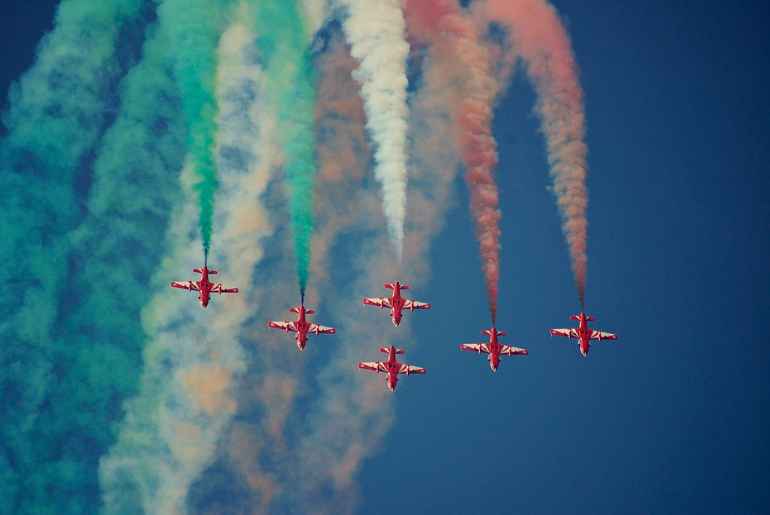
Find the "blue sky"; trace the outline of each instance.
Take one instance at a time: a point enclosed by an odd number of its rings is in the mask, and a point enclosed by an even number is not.
[[[508,332],[507,343],[530,348],[529,357],[507,359],[493,376],[483,357],[457,352],[457,343],[479,340],[490,322],[463,182],[457,182],[456,204],[434,246],[431,282],[413,296],[433,302],[435,309],[415,315],[416,344],[405,342],[408,361],[429,367],[429,375],[401,381],[396,396],[397,419],[377,455],[363,464],[361,513],[467,514],[638,513],[770,513],[767,464],[770,460],[768,296],[770,289],[770,181],[763,158],[769,148],[767,86],[770,45],[766,30],[770,8],[766,3],[684,2],[652,1],[628,5],[554,0],[570,31],[586,97],[590,173],[588,310],[597,317],[596,327],[619,333],[620,341],[596,344],[585,361],[567,341],[547,337],[547,327],[569,327],[568,316],[578,308],[554,200],[549,191],[544,145],[533,110],[534,95],[525,75],[519,72],[496,111],[495,131],[500,147],[499,179],[503,212],[503,255],[498,327]],[[33,62],[35,45],[50,26],[54,2],[45,0],[31,7],[17,1],[0,21],[6,55],[1,73],[2,91]]]

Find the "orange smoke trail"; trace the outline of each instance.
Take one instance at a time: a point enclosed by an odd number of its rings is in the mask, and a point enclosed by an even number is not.
[[[586,175],[587,171],[583,100],[583,94],[578,81],[576,65],[567,33],[555,9],[545,0],[488,0],[481,8],[487,20],[501,23],[507,27],[512,44],[523,58],[538,95],[537,109],[547,141],[548,158],[554,183],[554,189],[562,218],[562,227],[567,239],[575,280],[581,306],[584,302],[587,264],[587,220],[586,216],[587,200]]]
[[[465,178],[469,188],[471,200],[471,210],[475,223],[492,322],[496,318],[499,278],[500,231],[499,222],[501,217],[498,190],[493,171],[497,163],[497,147],[491,131],[492,107],[497,91],[497,84],[492,76],[487,48],[480,43],[476,25],[462,11],[456,0],[405,0],[405,6],[409,33],[419,41],[430,43],[437,59],[445,63],[450,76],[457,81],[458,96],[454,113],[457,143],[465,168]]]

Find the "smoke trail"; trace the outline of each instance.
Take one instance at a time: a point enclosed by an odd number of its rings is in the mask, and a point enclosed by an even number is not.
[[[8,132],[0,145],[0,182],[3,216],[0,220],[0,257],[6,265],[0,271],[0,279],[5,286],[0,293],[3,318],[0,322],[0,336],[5,343],[0,362],[0,389],[4,396],[0,408],[0,513],[50,513],[54,506],[58,514],[83,513],[93,496],[95,465],[85,454],[74,458],[79,445],[91,437],[97,450],[109,429],[101,425],[71,439],[72,447],[62,449],[63,436],[71,434],[80,423],[64,410],[94,393],[85,387],[76,399],[60,394],[73,380],[70,368],[77,352],[63,354],[66,344],[55,339],[57,320],[61,317],[60,292],[68,287],[68,258],[73,247],[67,233],[74,228],[83,216],[75,191],[87,185],[92,154],[108,120],[111,105],[116,101],[115,86],[134,58],[134,49],[127,49],[127,41],[140,32],[142,1],[119,1],[96,3],[85,0],[64,0],[57,10],[53,31],[41,40],[34,66],[10,89],[9,110],[2,118]],[[51,407],[61,397],[62,407]]]
[[[370,352],[376,354],[376,346],[362,351],[361,342],[369,340],[372,333],[383,334],[389,322],[386,317],[361,317],[361,307],[349,301],[356,293],[381,289],[381,277],[390,277],[394,272],[392,262],[381,250],[387,245],[387,235],[376,230],[381,225],[381,213],[377,206],[377,192],[366,185],[358,168],[366,162],[366,149],[354,145],[361,121],[354,111],[332,97],[332,102],[320,102],[328,111],[322,115],[321,121],[347,120],[347,125],[341,124],[318,144],[329,149],[318,154],[331,160],[322,162],[322,172],[319,177],[319,189],[350,199],[352,209],[329,202],[319,206],[319,229],[316,244],[323,249],[342,245],[352,256],[354,266],[344,272],[345,282],[349,287],[338,291],[337,299],[325,304],[332,312],[334,321],[346,330],[336,335],[334,357],[319,373],[311,404],[296,435],[298,441],[290,446],[291,450],[303,459],[287,459],[292,468],[289,477],[301,477],[300,494],[293,497],[288,512],[315,513],[353,513],[357,501],[354,480],[363,460],[377,450],[394,417],[381,379],[355,372],[354,363]],[[447,82],[434,61],[428,60],[420,88],[414,97],[411,128],[416,171],[410,185],[409,207],[415,215],[407,228],[405,245],[408,267],[402,275],[417,287],[428,276],[427,261],[430,239],[441,227],[456,172],[457,158],[451,146],[445,145],[451,138],[452,85]],[[324,74],[321,87],[344,96],[346,87],[344,74],[332,69]],[[352,151],[355,158],[351,167],[340,165],[336,157]],[[409,342],[408,327],[401,326],[400,341]]]
[[[113,425],[122,414],[119,408],[124,400],[134,392],[139,378],[139,357],[144,335],[139,319],[140,308],[145,304],[150,275],[162,252],[161,245],[171,208],[177,197],[176,178],[183,154],[184,125],[180,124],[181,112],[171,72],[165,65],[167,41],[160,37],[151,36],[144,48],[143,61],[128,74],[121,87],[122,113],[105,135],[94,169],[94,180],[88,205],[89,215],[71,239],[80,252],[72,261],[72,282],[66,291],[76,292],[77,300],[60,322],[57,332],[57,388],[39,416],[53,443],[42,462],[55,464],[49,472],[52,484],[59,484],[66,473],[76,475],[80,463],[88,466],[88,504],[73,502],[73,513],[95,512],[99,502],[97,467],[99,456],[112,444],[115,437]],[[74,302],[67,297],[65,306]]]
[[[497,86],[490,69],[490,57],[485,46],[481,44],[475,24],[463,14],[456,0],[407,0],[405,4],[410,34],[431,44],[431,50],[446,66],[447,79],[456,84],[456,109],[454,116],[457,133],[455,137],[465,166],[465,177],[470,191],[471,207],[479,243],[491,317],[494,324],[496,318],[499,278],[500,229],[499,195],[493,171],[497,161],[496,143],[491,132],[492,107],[497,93]]]
[[[271,105],[275,106],[277,118],[282,121],[279,125],[279,136],[284,156],[284,173],[288,182],[290,194],[290,212],[300,293],[304,299],[311,258],[310,242],[313,230],[313,183],[316,170],[315,157],[314,113],[315,95],[314,87],[315,77],[308,47],[308,35],[304,20],[296,0],[286,0],[281,2],[255,2],[254,29],[259,36],[258,40],[265,64],[268,96]]]
[[[214,207],[214,196],[218,187],[216,165],[214,158],[214,143],[216,132],[217,103],[214,88],[216,69],[216,46],[222,30],[223,16],[232,0],[164,0],[158,10],[159,21],[169,33],[174,52],[175,73],[182,95],[184,111],[188,126],[188,148],[190,155],[190,163],[199,179],[195,186],[199,202],[199,224],[204,252],[207,256],[210,248]]]
[[[325,311],[331,307],[333,316],[325,315],[323,320],[346,328],[334,337],[332,361],[324,366],[319,378],[307,384],[300,379],[304,362],[324,349],[312,348],[295,358],[291,353],[292,344],[284,335],[247,328],[243,336],[258,341],[252,354],[253,363],[241,388],[238,419],[230,432],[227,455],[196,484],[198,513],[344,513],[352,511],[355,500],[353,479],[363,459],[379,445],[392,417],[381,382],[351,371],[351,364],[361,358],[361,336],[373,332],[369,317],[364,329],[359,306],[348,301],[360,292],[382,287],[377,275],[391,276],[393,262],[381,254],[388,243],[377,187],[364,177],[369,154],[364,133],[364,110],[351,75],[355,63],[339,40],[331,39],[329,52],[319,57],[320,76],[317,108],[319,171],[315,193],[326,201],[316,204],[316,229],[313,240],[313,274],[320,293],[333,286],[342,301],[321,304]],[[419,142],[416,154],[422,174],[416,175],[409,207],[422,215],[410,230],[405,246],[411,266],[409,277],[425,276],[426,238],[439,229],[455,171],[456,158],[446,142],[450,137],[449,92],[453,89],[434,73],[429,73],[428,84],[418,96],[418,109],[413,113]],[[255,319],[261,320],[289,299],[281,285],[288,273],[279,251],[269,244],[265,247],[275,254],[249,293],[249,302],[258,307]],[[338,279],[327,263],[337,252],[350,253],[355,264]],[[214,483],[231,489],[232,500],[214,491]],[[374,317],[375,331],[388,327],[387,317]],[[320,338],[310,345],[322,347],[328,343]]]
[[[236,402],[232,392],[244,367],[244,355],[238,339],[238,330],[252,309],[244,295],[216,298],[205,312],[192,296],[168,288],[168,280],[200,264],[190,220],[194,210],[192,176],[188,168],[181,179],[188,202],[176,213],[173,228],[169,235],[173,252],[165,258],[162,268],[154,282],[158,292],[143,313],[144,325],[150,339],[144,353],[145,366],[140,394],[128,403],[118,443],[101,462],[100,477],[104,493],[105,513],[128,513],[177,514],[186,512],[185,503],[191,483],[211,460],[218,441],[235,410]],[[212,263],[223,272],[222,278],[235,278],[241,287],[249,282],[255,265],[262,257],[261,238],[272,231],[265,211],[258,201],[268,182],[271,162],[261,157],[275,154],[270,138],[274,128],[263,113],[265,107],[261,102],[264,76],[260,72],[253,49],[253,35],[248,28],[246,11],[240,8],[236,21],[223,35],[219,50],[218,95],[220,104],[218,147],[222,186],[215,219],[221,230],[221,243],[212,254]]]
[[[587,200],[586,177],[587,171],[583,100],[583,95],[577,75],[576,65],[567,33],[554,8],[546,0],[520,0],[516,2],[505,0],[488,0],[481,6],[488,20],[501,23],[508,28],[511,41],[526,63],[527,70],[538,93],[537,109],[547,141],[548,158],[554,183],[554,189],[562,218],[562,227],[568,243],[572,266],[581,306],[584,302],[587,263],[587,220],[586,216]]]
[[[406,60],[409,50],[405,37],[405,24],[399,0],[338,0],[339,4],[347,8],[348,15],[343,24],[352,54],[360,63],[360,67],[354,72],[356,80],[361,84],[361,92],[365,103],[368,128],[375,146],[375,176],[382,184],[383,207],[388,223],[388,229],[400,261],[403,249],[407,174],[406,166],[407,98]]]

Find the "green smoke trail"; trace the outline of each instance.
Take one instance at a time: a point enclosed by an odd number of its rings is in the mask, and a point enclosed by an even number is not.
[[[308,36],[301,8],[297,0],[287,0],[279,2],[268,2],[254,1],[255,13],[255,31],[258,35],[258,44],[263,57],[267,80],[267,94],[271,104],[275,107],[279,124],[279,137],[284,156],[284,173],[290,188],[290,213],[300,291],[303,297],[307,283],[311,253],[310,243],[313,230],[313,183],[316,170],[314,126],[315,106],[315,73],[308,45]]]
[[[214,196],[218,186],[216,167],[214,157],[214,140],[216,133],[217,103],[215,93],[216,55],[217,43],[222,31],[223,16],[229,0],[164,0],[159,8],[159,20],[169,34],[175,57],[175,73],[182,96],[184,114],[188,125],[188,149],[191,163],[200,180],[195,187],[199,201],[199,222],[204,251],[207,256],[210,246],[214,205]]]
[[[0,258],[7,265],[0,268],[0,281],[6,286],[0,290],[0,340],[4,342],[0,367],[0,514],[52,513],[82,513],[78,488],[84,475],[78,464],[62,461],[40,465],[42,449],[67,443],[47,440],[46,418],[40,416],[56,395],[53,391],[62,377],[62,363],[58,363],[59,344],[52,337],[59,312],[59,295],[67,284],[68,257],[73,249],[66,235],[82,218],[76,195],[76,183],[87,174],[89,156],[103,132],[115,83],[125,71],[117,52],[139,27],[144,0],[115,0],[95,3],[91,0],[64,0],[57,10],[53,31],[41,41],[34,66],[10,90],[9,109],[2,118],[8,133],[0,145],[0,207],[4,215],[0,220]],[[131,52],[121,52],[122,57],[131,60]]]

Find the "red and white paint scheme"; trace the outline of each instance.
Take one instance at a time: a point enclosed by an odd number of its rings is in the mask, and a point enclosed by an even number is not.
[[[577,329],[572,328],[554,329],[550,329],[551,336],[559,336],[578,339],[579,349],[582,356],[587,357],[590,346],[590,340],[616,340],[617,336],[612,333],[595,330],[588,327],[588,322],[595,320],[592,316],[582,312],[569,318],[578,321],[578,325]]]
[[[400,324],[403,310],[430,309],[431,305],[427,303],[403,298],[400,292],[409,288],[408,284],[402,284],[398,282],[384,284],[384,287],[393,291],[392,295],[387,298],[375,298],[365,297],[362,304],[383,308],[389,308],[391,311],[390,315],[393,323],[396,327]]]
[[[303,304],[290,308],[289,311],[298,314],[296,321],[268,321],[266,325],[270,328],[282,330],[286,332],[296,332],[296,343],[299,351],[303,351],[307,344],[308,334],[336,334],[336,328],[319,325],[308,321],[305,316],[315,314],[314,309],[306,309]]]
[[[499,331],[494,327],[482,331],[482,334],[489,336],[488,343],[468,343],[459,345],[460,350],[464,351],[482,353],[488,354],[488,360],[492,372],[496,372],[499,366],[501,356],[527,355],[529,351],[525,348],[514,347],[502,344],[498,341],[498,336],[506,336],[505,332]]]
[[[388,359],[384,362],[358,362],[358,368],[378,373],[386,373],[386,386],[391,392],[395,391],[398,381],[398,374],[404,374],[408,375],[415,374],[426,374],[426,369],[424,368],[401,363],[396,360],[396,355],[400,354],[404,354],[404,350],[395,347],[391,345],[389,348],[381,347],[380,351],[388,354]]]
[[[216,293],[220,294],[227,293],[239,293],[238,288],[224,288],[221,283],[211,283],[209,280],[209,275],[215,275],[219,272],[215,270],[209,270],[205,264],[203,268],[194,268],[193,272],[201,274],[201,280],[180,282],[174,281],[169,285],[174,288],[184,289],[190,291],[199,291],[198,298],[202,307],[205,308],[208,306],[210,299],[210,293]]]

